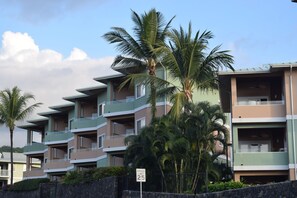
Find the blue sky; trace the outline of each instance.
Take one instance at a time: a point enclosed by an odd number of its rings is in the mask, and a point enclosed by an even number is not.
[[[108,44],[101,36],[109,30],[111,26],[120,26],[130,30],[132,26],[131,20],[131,9],[138,13],[142,13],[152,8],[155,8],[163,13],[168,21],[172,16],[176,16],[172,26],[177,28],[181,25],[186,27],[190,20],[195,31],[208,29],[214,33],[215,37],[211,43],[212,45],[223,44],[223,48],[232,50],[236,60],[235,67],[250,67],[257,66],[262,64],[295,60],[297,39],[297,21],[295,20],[297,11],[297,5],[288,0],[252,0],[246,1],[238,0],[218,1],[212,0],[196,1],[177,1],[161,0],[142,1],[136,0],[132,1],[128,0],[97,0],[85,1],[71,0],[59,1],[55,0],[51,1],[43,1],[37,5],[35,0],[22,1],[22,5],[18,0],[12,0],[11,3],[0,4],[1,14],[0,25],[0,34],[9,30],[15,32],[27,32],[35,41],[41,49],[49,48],[59,52],[65,56],[69,55],[72,48],[76,47],[86,52],[89,56],[94,58],[108,56],[113,56],[117,53],[113,46]]]
[[[115,55],[119,54],[113,45],[108,44],[101,36],[113,26],[125,27],[132,34],[131,9],[141,14],[154,8],[163,13],[166,20],[176,16],[172,24],[173,28],[186,27],[190,21],[195,32],[199,30],[211,30],[215,36],[210,43],[211,48],[222,43],[222,49],[230,50],[235,60],[234,68],[238,69],[250,67],[258,67],[264,64],[297,61],[297,3],[293,3],[289,0],[229,0],[225,1],[213,0],[186,0],[182,1],[172,0],[152,0],[148,1],[140,0],[55,0],[47,1],[25,0],[12,0],[8,1],[0,1],[0,35],[1,39],[0,50],[0,90],[17,86],[26,92],[31,92],[36,96],[36,100],[45,104],[39,111],[43,111],[49,106],[64,103],[61,97],[77,94],[74,89],[96,85],[92,78],[111,73],[109,67]],[[9,143],[4,136],[0,140],[0,145]],[[23,146],[26,141],[16,139],[17,145]]]

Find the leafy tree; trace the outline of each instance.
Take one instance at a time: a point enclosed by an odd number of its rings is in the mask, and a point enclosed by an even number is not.
[[[231,64],[233,63],[233,59],[228,50],[220,51],[220,46],[217,46],[207,53],[208,49],[209,40],[213,38],[213,34],[209,31],[205,31],[201,33],[199,31],[194,34],[192,32],[191,23],[190,23],[186,32],[181,26],[179,30],[173,29],[169,34],[169,44],[156,49],[164,55],[162,62],[173,78],[173,82],[162,82],[167,85],[165,88],[159,91],[159,95],[163,95],[168,94],[173,102],[173,106],[171,110],[172,114],[177,120],[186,102],[193,102],[193,94],[194,90],[212,90],[218,88],[218,74],[219,69],[226,68],[234,70]]]
[[[216,142],[221,142],[225,146],[225,141],[228,136],[228,130],[224,127],[225,117],[218,105],[211,105],[207,102],[203,102],[197,104],[187,103],[186,107],[189,111],[184,111],[177,122],[170,116],[164,116],[158,119],[149,126],[145,127],[139,135],[126,137],[126,142],[128,146],[125,157],[125,164],[133,168],[142,167],[147,169],[149,173],[157,172],[161,174],[165,185],[165,190],[174,191],[178,193],[188,190],[194,192],[200,178],[200,172],[212,173],[213,176],[217,176],[217,173],[212,165],[213,161],[225,150],[219,151],[215,148]],[[169,176],[170,173],[174,175],[174,179]],[[187,175],[187,173],[191,173],[191,176]]]
[[[114,61],[112,65],[114,69],[124,68],[129,69],[134,68],[133,73],[128,75],[126,81],[121,85],[123,86],[128,83],[133,84],[135,80],[139,79],[142,80],[146,79],[150,76],[156,76],[156,69],[160,64],[159,59],[160,55],[154,51],[159,48],[161,44],[163,44],[166,38],[170,24],[174,17],[167,23],[165,21],[162,13],[158,12],[154,9],[151,9],[148,13],[144,13],[144,14],[140,16],[136,12],[132,11],[132,20],[134,23],[133,31],[135,37],[131,36],[124,28],[118,27],[111,27],[112,31],[105,34],[102,36],[111,44],[115,43],[118,50],[124,55],[117,56]],[[152,120],[154,120],[156,115],[156,86],[154,80],[149,80],[144,84],[150,85],[150,97]],[[148,74],[139,73],[139,71],[142,71],[147,68]]]
[[[224,149],[218,150],[216,146],[217,142],[220,142],[225,148],[226,142],[229,136],[229,130],[224,126],[226,119],[219,105],[212,105],[208,102],[201,102],[196,105],[192,103],[187,103],[185,108],[189,109],[189,112],[184,112],[180,120],[182,121],[180,125],[186,137],[190,143],[190,161],[190,165],[189,170],[193,170],[194,173],[192,178],[191,187],[191,191],[194,192],[197,186],[198,180],[199,180],[200,172],[206,169],[206,174],[208,174],[207,169],[208,169],[207,164],[212,162],[220,155],[224,153]],[[202,170],[201,166],[202,162],[206,163],[206,165]]]
[[[31,94],[27,93],[21,94],[21,90],[17,87],[13,87],[12,91],[11,89],[6,89],[0,92],[0,122],[1,124],[5,124],[8,129],[9,127],[10,137],[10,148],[11,166],[14,166],[13,165],[13,134],[16,124],[17,121],[21,121],[25,119],[35,108],[41,105],[41,103],[37,103],[30,105],[29,106],[29,101],[35,97]],[[11,167],[11,174],[10,183],[13,184],[13,168]]]

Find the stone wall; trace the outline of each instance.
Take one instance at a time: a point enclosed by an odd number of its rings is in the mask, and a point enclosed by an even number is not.
[[[226,197],[231,198],[229,197],[236,198],[252,198],[256,197],[259,198],[282,197],[290,198],[297,197],[297,181],[288,181],[279,183],[262,185],[233,190],[224,191],[220,192],[213,193],[209,193],[193,195],[187,195],[168,193],[143,192],[143,198],[152,198],[150,197],[159,198],[219,198]],[[140,194],[136,191],[123,191],[123,198],[139,198]]]
[[[99,198],[139,198],[140,196],[139,191],[124,191],[122,197],[118,184],[118,179],[115,177],[109,177],[95,182],[82,184],[72,185],[67,185],[55,183],[50,183],[42,184],[38,190],[26,192],[9,192],[11,191],[0,192],[0,198]],[[143,192],[143,198],[149,198],[153,197],[156,198],[219,198],[223,197],[242,198],[252,198],[256,197],[260,198],[275,197],[284,197],[288,198],[293,197],[297,197],[297,181],[288,181],[280,183],[263,185],[256,186],[239,189],[213,193],[209,193],[193,195],[188,195],[168,193],[147,192]]]
[[[110,178],[105,178],[99,181],[88,183],[73,185],[68,185],[56,183],[49,183],[41,184],[39,189],[34,191],[24,192],[12,192],[10,191],[0,192],[0,198],[85,198],[83,197],[90,198],[96,198],[100,197],[109,198],[117,198],[118,194],[117,177],[108,177]]]

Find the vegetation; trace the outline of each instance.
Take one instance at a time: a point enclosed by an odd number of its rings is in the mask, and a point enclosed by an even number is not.
[[[37,179],[29,179],[14,183],[14,185],[10,187],[9,191],[10,190],[15,191],[30,191],[38,189],[40,184],[42,183],[46,183],[50,181],[48,178],[39,178]]]
[[[17,87],[14,87],[12,90],[8,89],[6,89],[0,92],[0,124],[5,124],[6,127],[9,128],[10,136],[10,154],[11,162],[9,163],[13,164],[13,134],[15,127],[17,121],[21,121],[25,119],[33,110],[41,104],[42,103],[36,103],[32,105],[29,105],[30,100],[35,98],[32,94],[27,93],[21,94],[21,90]],[[13,169],[11,169],[10,178],[10,182],[12,185],[13,181]]]
[[[148,13],[144,13],[143,15],[139,16],[136,12],[132,11],[132,20],[134,23],[133,31],[135,36],[134,39],[124,28],[118,27],[111,27],[112,31],[105,34],[102,36],[110,43],[114,43],[117,45],[117,49],[125,56],[119,55],[121,56],[116,57],[112,65],[113,68],[133,68],[133,74],[128,75],[127,80],[121,85],[123,86],[129,82],[133,84],[135,79],[145,79],[156,76],[156,69],[160,64],[160,54],[156,53],[157,49],[163,44],[166,38],[171,22],[173,18],[167,23],[165,21],[162,13],[158,12],[154,9],[151,9]],[[154,80],[150,80],[145,83],[150,85],[150,97],[152,120],[154,120],[156,113],[156,86]],[[149,75],[138,73],[146,69],[147,69]]]
[[[1,147],[0,148],[0,152],[10,152],[11,147],[6,145],[5,145]],[[18,147],[14,147],[13,149],[13,153],[23,153],[23,148]]]
[[[80,171],[76,170],[76,171],[67,172],[67,173],[63,179],[63,183],[68,184],[74,184],[90,182],[99,180],[106,177],[115,176],[121,176],[126,174],[127,172],[125,168],[123,167],[100,167],[102,168],[97,168],[89,170],[84,171]]]
[[[135,39],[123,28],[113,27],[111,32],[106,33],[103,37],[110,43],[116,43],[118,50],[125,56],[119,56],[114,60],[112,67],[128,73],[127,79],[122,83],[121,88],[128,83],[133,85],[140,82],[150,86],[150,98],[152,118],[151,124],[143,129],[140,134],[127,137],[125,141],[128,146],[125,157],[125,165],[133,169],[142,167],[147,169],[148,177],[155,181],[161,178],[164,182],[165,189],[179,193],[187,191],[194,192],[201,181],[201,171],[205,176],[202,181],[208,184],[208,175],[213,179],[220,179],[219,172],[213,162],[221,154],[225,151],[226,141],[228,137],[228,131],[225,127],[225,116],[218,105],[211,105],[207,102],[202,102],[198,104],[193,104],[193,91],[198,90],[212,90],[218,88],[218,71],[223,68],[232,69],[233,57],[229,55],[229,51],[223,50],[218,46],[211,50],[208,49],[209,40],[213,38],[213,34],[209,31],[193,33],[190,23],[187,32],[183,28],[170,30],[170,24],[173,18],[165,24],[162,14],[153,9],[140,16],[132,10],[132,19],[134,24]],[[156,119],[156,100],[157,96],[169,97],[173,105],[169,114]],[[156,70],[157,66],[166,68],[175,83],[156,77]],[[215,146],[219,141],[223,147],[219,152]],[[142,73],[146,67],[148,74]],[[160,175],[156,178],[152,173]]]
[[[228,182],[221,182],[210,184],[208,186],[208,192],[215,192],[227,190],[236,189],[246,187],[246,185],[245,184],[241,182],[230,181]],[[206,190],[206,187],[204,187],[204,190]]]
[[[173,105],[171,113],[177,120],[181,112],[187,102],[193,102],[193,94],[194,90],[201,90],[205,91],[209,90],[218,89],[218,79],[217,72],[222,68],[226,68],[234,70],[231,64],[233,63],[233,59],[228,50],[220,51],[220,46],[217,46],[208,53],[207,54],[209,40],[213,38],[213,34],[209,31],[205,31],[201,33],[199,31],[194,34],[192,32],[191,24],[189,24],[187,33],[181,26],[179,30],[173,29],[169,34],[169,45],[165,44],[158,49],[163,54],[163,58],[162,62],[173,78],[173,81],[165,83],[165,88],[159,91],[159,95],[169,95]]]
[[[218,105],[210,105],[207,101],[196,104],[189,103],[185,105],[189,111],[182,113],[178,122],[167,115],[160,118],[150,125],[142,129],[141,134],[127,137],[125,141],[128,145],[125,157],[125,165],[133,168],[142,167],[148,169],[148,174],[153,173],[157,173],[161,175],[166,191],[181,193],[186,191],[195,192],[199,179],[205,179],[204,175],[213,174],[217,174],[213,165],[214,160],[225,150],[218,151],[215,147],[217,142],[221,142],[224,147],[226,140],[228,137],[228,131],[224,125],[225,121],[224,115]],[[175,178],[167,177],[168,174],[174,175]],[[203,178],[201,176],[201,171],[203,174]],[[208,182],[207,178],[204,182]],[[213,178],[219,178],[219,176]]]

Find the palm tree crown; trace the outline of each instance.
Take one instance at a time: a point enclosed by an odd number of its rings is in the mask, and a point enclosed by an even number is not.
[[[201,33],[198,30],[193,39],[191,24],[189,24],[188,31],[187,33],[181,26],[180,30],[174,29],[169,33],[169,44],[159,49],[164,54],[162,62],[167,69],[174,80],[179,82],[178,85],[173,83],[167,82],[167,87],[158,92],[160,95],[169,94],[174,104],[172,108],[172,111],[175,117],[179,116],[181,110],[184,106],[186,102],[192,102],[193,92],[196,89],[201,90],[218,89],[218,83],[217,72],[222,68],[227,68],[234,70],[231,64],[233,63],[233,57],[227,53],[230,51],[220,51],[220,46],[217,46],[208,53],[206,52],[208,49],[208,43],[209,39],[213,38],[213,34],[209,31],[205,31]]]
[[[134,31],[135,38],[128,33],[124,28],[118,27],[111,27],[112,31],[105,34],[102,36],[110,43],[115,43],[118,50],[124,55],[117,56],[112,64],[112,68],[116,70],[125,70],[129,73],[138,73],[146,69],[151,77],[156,75],[156,68],[159,63],[159,55],[156,51],[164,42],[166,38],[170,24],[174,17],[167,23],[166,23],[162,14],[154,9],[151,9],[148,13],[144,13],[143,15],[139,16],[136,12],[132,11],[132,20],[134,23],[133,33]],[[152,119],[156,118],[155,117],[156,109],[156,90],[155,83],[152,81],[149,83],[151,91],[150,104],[151,102]],[[145,79],[145,74],[130,74],[124,84],[127,84],[128,82],[133,83],[134,79]]]
[[[17,87],[14,87],[12,90],[8,89],[6,89],[0,92],[0,123],[5,125],[9,129],[10,133],[10,143],[11,149],[10,153],[11,157],[11,166],[13,166],[13,132],[15,128],[16,124],[17,121],[21,121],[25,119],[33,110],[41,104],[42,103],[36,103],[32,105],[29,105],[29,101],[35,97],[31,94],[27,93],[21,94],[21,90]],[[11,168],[11,178],[10,183],[13,184],[13,168]]]

